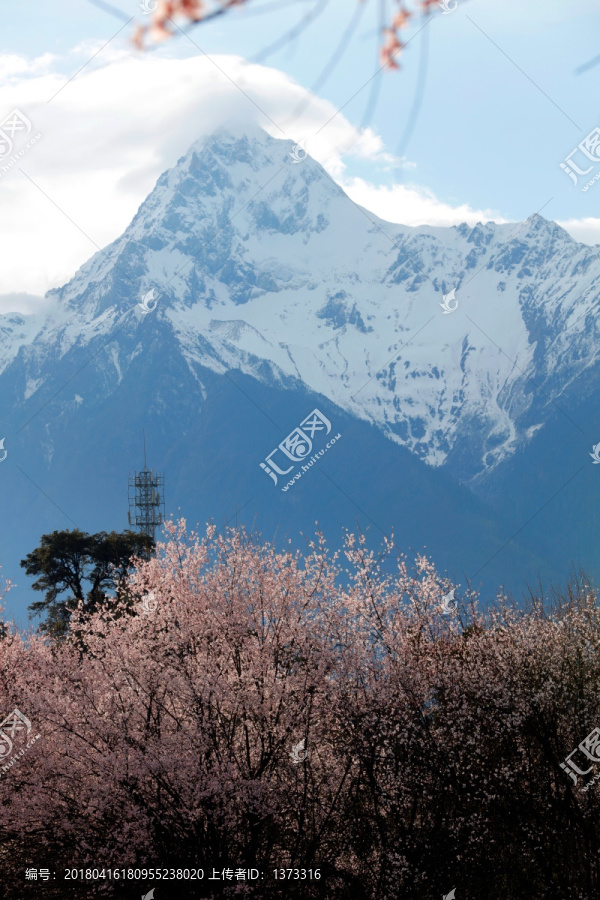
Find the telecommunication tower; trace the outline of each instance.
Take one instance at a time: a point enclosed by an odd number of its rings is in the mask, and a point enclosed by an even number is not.
[[[153,469],[148,469],[146,462],[146,456],[145,433],[144,435],[144,470],[129,476],[129,492],[128,496],[129,504],[128,519],[129,523],[148,535],[154,540],[156,528],[160,526],[164,519],[164,475],[155,474]]]

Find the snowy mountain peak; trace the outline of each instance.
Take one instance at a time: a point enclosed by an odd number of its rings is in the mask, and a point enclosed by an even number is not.
[[[25,381],[34,392],[48,354],[107,341],[119,326],[112,353],[100,355],[107,390],[116,389],[135,357],[137,329],[153,327],[169,330],[191,371],[239,369],[256,379],[302,384],[356,416],[374,423],[392,440],[405,446],[434,466],[452,463],[467,480],[491,469],[528,441],[554,410],[547,397],[558,398],[574,379],[595,365],[598,353],[597,318],[600,259],[599,250],[578,245],[560,227],[536,214],[519,225],[486,223],[474,226],[409,228],[384,222],[356,207],[315,160],[294,156],[293,144],[258,131],[240,135],[223,130],[199,141],[161,177],[122,236],[83,266],[69,283],[56,292],[60,309],[41,331],[27,357]],[[151,290],[157,308],[139,310],[139,303]],[[543,390],[531,390],[532,378]]]

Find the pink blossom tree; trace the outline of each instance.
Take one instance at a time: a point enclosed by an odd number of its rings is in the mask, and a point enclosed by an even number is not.
[[[383,900],[427,898],[449,892],[492,900],[555,896],[590,900],[598,895],[598,793],[573,782],[559,765],[599,724],[600,627],[596,596],[586,583],[574,583],[551,609],[539,598],[525,612],[502,596],[484,613],[468,591],[455,612],[440,602],[451,586],[424,557],[411,568],[402,557],[392,566],[392,545],[379,557],[367,550],[365,539],[348,536],[345,557],[329,554],[319,537],[304,557],[277,550],[242,532],[186,536],[184,522],[168,526],[169,538],[153,559],[138,562],[125,595],[91,614],[81,609],[72,617],[70,638],[60,643],[9,628],[0,643],[0,689],[3,716],[18,708],[42,737],[0,777],[0,859],[14,896],[22,896],[25,866],[72,867],[203,868],[205,881],[161,884],[161,896],[233,896]],[[86,884],[85,895],[139,897],[140,882]],[[265,876],[257,882],[206,881],[214,868],[258,868]],[[319,869],[321,879],[277,882],[273,869]],[[46,885],[44,897],[82,896],[83,886]]]

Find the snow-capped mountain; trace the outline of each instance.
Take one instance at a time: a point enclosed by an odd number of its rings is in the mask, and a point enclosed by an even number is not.
[[[96,432],[89,458],[107,441],[106,431],[116,420],[143,423],[143,414],[157,416],[163,438],[175,429],[181,441],[194,431],[190,409],[207,409],[219,384],[238,376],[237,389],[262,417],[271,418],[256,397],[285,409],[285,398],[319,398],[367,435],[374,425],[380,454],[382,438],[459,483],[484,491],[504,464],[519,457],[562,414],[565,429],[578,429],[565,412],[573,402],[596,396],[600,250],[575,243],[562,228],[536,214],[520,224],[411,228],[389,224],[355,205],[312,158],[298,162],[292,144],[258,131],[241,135],[223,131],[194,144],[177,165],[163,174],[123,235],[84,265],[67,285],[51,293],[51,311],[43,316],[0,316],[0,412],[6,434],[38,435],[35,460],[52,479],[65,455],[65,440],[80,440],[82,428]],[[294,419],[273,435],[274,445],[297,423]],[[230,452],[232,434],[223,432],[221,453]],[[261,456],[250,459],[258,478],[269,484],[258,466]],[[236,440],[250,440],[236,425]],[[226,478],[217,466],[212,477]],[[147,310],[139,305],[148,293]]]
[[[386,223],[356,206],[310,156],[295,164],[291,144],[259,132],[239,138],[224,132],[198,143],[161,178],[122,237],[89,261],[65,287],[55,292],[58,310],[44,325],[27,353],[25,398],[41,383],[48,354],[94,344],[135,314],[134,305],[153,287],[159,299],[156,315],[167,320],[187,361],[220,372],[234,368],[262,380],[296,379],[353,415],[376,424],[385,434],[436,467],[461,456],[461,477],[468,479],[508,457],[533,436],[573,381],[595,364],[600,350],[597,328],[600,275],[600,252],[572,240],[563,229],[535,214],[523,224],[409,228]],[[19,347],[26,343],[22,316],[15,324],[3,348],[0,364],[4,370]],[[130,361],[114,352],[105,373],[108,385],[117,385]],[[444,310],[443,294],[452,294]]]

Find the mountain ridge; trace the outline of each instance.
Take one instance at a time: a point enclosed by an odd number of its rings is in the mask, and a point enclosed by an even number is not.
[[[519,224],[411,228],[387,223],[352,203],[314,159],[294,163],[293,144],[258,131],[241,137],[223,130],[194,144],[159,180],[121,236],[93,257],[64,285],[48,293],[53,305],[43,314],[0,316],[0,417],[9,455],[0,470],[5,505],[29,498],[18,535],[9,519],[0,525],[1,562],[22,558],[42,532],[79,523],[88,530],[122,528],[119,479],[134,466],[142,426],[151,437],[156,467],[170,469],[176,503],[195,522],[245,509],[241,521],[259,521],[269,535],[282,525],[299,541],[318,517],[336,541],[352,515],[381,532],[397,527],[403,548],[428,549],[443,568],[464,577],[484,577],[484,586],[522,585],[542,572],[560,578],[575,545],[541,529],[522,530],[556,489],[550,475],[586,462],[587,418],[596,416],[600,251],[574,242],[562,228],[536,214]],[[316,406],[346,424],[347,439],[286,494],[280,493],[259,465]],[[557,457],[536,476],[536,454],[544,453],[544,434],[552,434]],[[592,465],[579,487],[578,504],[596,492]],[[17,461],[22,473],[8,484],[9,464]],[[579,533],[590,529],[590,513],[583,510]],[[335,481],[338,467],[343,476],[336,490],[317,486]],[[151,289],[155,300],[145,310],[140,304]],[[580,412],[569,416],[576,396]],[[519,503],[509,502],[518,485]]]
[[[241,366],[250,374],[258,361],[274,378],[294,377],[352,413],[376,424],[389,438],[408,447],[431,465],[458,464],[462,480],[469,481],[508,457],[543,426],[548,413],[540,396],[532,396],[527,382],[537,378],[547,395],[559,395],[586,367],[597,363],[594,337],[573,331],[571,342],[560,335],[590,317],[600,284],[600,253],[572,240],[563,229],[535,214],[518,227],[492,223],[444,228],[396,226],[363,214],[310,156],[297,165],[290,160],[292,142],[272,139],[260,130],[240,139],[225,130],[196,142],[174,167],[162,175],[122,236],[86,263],[67,284],[51,293],[60,303],[40,330],[65,347],[108,333],[151,287],[161,295],[156,315],[167,315],[189,359],[200,354],[215,371]],[[461,461],[464,435],[472,446],[472,424],[487,435],[470,464]],[[443,295],[454,289],[459,307],[448,316],[439,309]],[[583,280],[589,282],[585,297],[572,298]],[[539,273],[555,259],[540,288]],[[551,327],[550,307],[562,327]],[[30,390],[40,378],[32,372]]]

